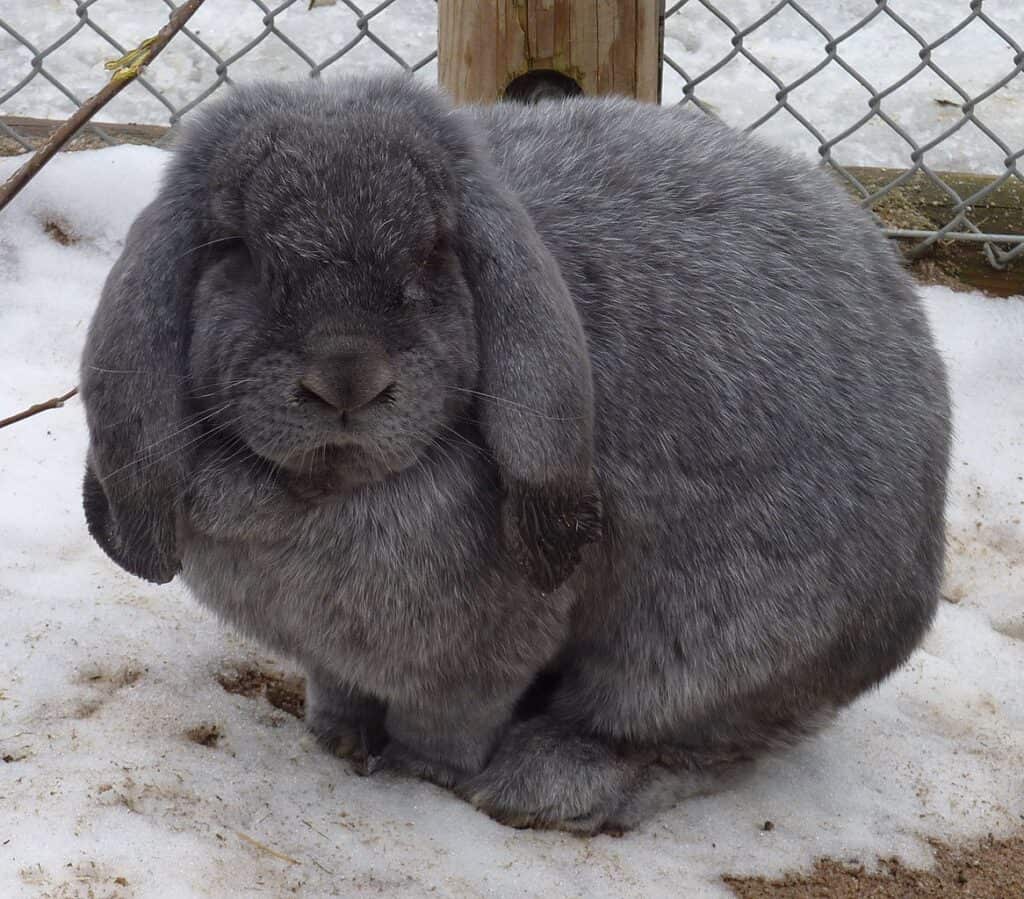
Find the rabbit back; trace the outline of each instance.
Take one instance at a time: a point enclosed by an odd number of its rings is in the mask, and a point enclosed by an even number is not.
[[[694,742],[770,743],[781,729],[814,719],[815,711],[846,702],[900,665],[920,639],[936,610],[943,557],[943,511],[949,448],[949,402],[944,369],[933,344],[923,308],[890,245],[826,174],[696,114],[612,100],[578,100],[523,109],[508,105],[477,111],[505,181],[519,196],[560,267],[583,319],[591,358],[595,398],[595,465],[605,508],[605,542],[591,551],[577,610],[574,645],[564,655],[563,711],[617,736],[678,739],[683,722]]]

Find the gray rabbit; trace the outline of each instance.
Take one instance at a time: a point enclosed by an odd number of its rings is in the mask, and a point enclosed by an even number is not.
[[[138,217],[104,289],[83,356],[82,385],[91,438],[83,495],[90,532],[113,560],[133,574],[162,584],[180,574],[196,598],[240,629],[301,664],[308,674],[307,722],[324,746],[368,770],[402,770],[450,787],[501,822],[586,832],[629,827],[681,797],[722,783],[748,759],[799,739],[899,666],[922,638],[936,609],[944,546],[943,512],[950,434],[947,382],[919,301],[889,245],[825,174],[699,115],[611,98],[453,110],[441,94],[403,77],[317,85],[246,87],[199,113],[185,129],[156,200]]]

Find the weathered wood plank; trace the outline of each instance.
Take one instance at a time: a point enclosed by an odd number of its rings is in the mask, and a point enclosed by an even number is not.
[[[93,122],[89,124],[101,129],[117,141],[126,143],[154,144],[169,130],[168,126],[146,124]],[[11,128],[31,144],[39,143],[45,140],[65,121],[21,116],[3,115],[0,119],[4,124]],[[94,138],[103,145],[102,139]]]
[[[945,225],[950,219],[956,204],[955,198],[926,175],[917,173],[878,201],[873,208],[893,227],[914,230],[932,230]],[[988,191],[968,208],[968,217],[983,231],[994,234],[1024,234],[1024,181],[1012,176],[1002,184]],[[994,176],[954,172],[937,172],[937,176],[961,197],[966,199],[988,189],[998,179]],[[903,170],[886,168],[847,167],[848,171],[872,194],[904,175]],[[859,195],[854,187],[846,183],[853,193]],[[960,226],[957,231],[967,231],[966,226]]]
[[[597,33],[598,25],[598,9],[592,4],[568,4],[571,26],[568,39],[567,59],[569,64],[564,71],[578,83],[586,95],[593,95],[599,92],[598,82],[599,58]]]
[[[586,94],[615,93],[655,102],[659,99],[663,0],[439,0],[439,80],[458,102],[493,102],[503,97],[512,81],[530,72],[552,71],[571,80]],[[494,57],[488,56],[488,46],[494,49]],[[491,61],[497,64],[496,72],[491,69]]]
[[[967,285],[997,296],[1024,295],[1024,260],[1017,259],[1004,270],[995,269],[989,263],[980,244],[963,241],[943,241],[930,248],[923,257],[910,263],[912,270],[923,279],[958,286]],[[935,174],[964,199],[992,188],[968,208],[970,220],[987,234],[1024,235],[1024,182],[1013,177],[996,187],[991,187],[999,180],[996,176],[944,171]],[[956,199],[926,175],[918,172],[875,203],[874,211],[890,229],[931,231],[944,226],[952,218]],[[885,168],[845,167],[871,193],[877,192],[904,174],[904,170]],[[921,242],[918,238],[899,239],[900,247],[908,251]],[[843,177],[836,175],[856,199],[862,199],[862,194]],[[968,231],[967,226],[957,226],[956,231]]]
[[[506,21],[512,0],[502,0],[498,3],[482,2],[475,0],[439,0],[438,71],[440,82],[463,103],[488,102],[498,88],[499,76],[506,70],[505,57],[507,50],[503,37],[513,32]]]
[[[639,99],[650,102],[659,102],[661,95],[663,31],[664,19],[664,2],[637,4],[636,11],[637,18],[635,31],[636,39],[636,87],[635,96]]]

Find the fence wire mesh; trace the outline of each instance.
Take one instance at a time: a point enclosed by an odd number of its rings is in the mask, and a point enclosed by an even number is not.
[[[917,239],[913,252],[920,254],[940,240],[980,241],[990,263],[999,269],[1024,253],[1024,224],[1017,220],[995,232],[985,213],[1010,186],[1024,187],[1019,165],[1024,147],[1024,5],[1015,0],[719,0],[682,0],[665,4],[664,102],[690,105],[826,161],[873,209],[905,184],[921,186],[942,215],[887,229],[892,236]],[[436,78],[436,0],[395,0],[358,4],[349,0],[215,0],[206,4],[152,68],[104,111],[105,119],[175,123],[225,85],[258,77],[314,76],[389,66]],[[0,0],[0,136],[27,150],[32,144],[21,117],[64,118],[100,87],[105,56],[122,55],[165,22],[174,0]],[[88,126],[99,141],[118,142],[100,124]],[[954,170],[984,172],[992,177],[967,179],[949,176]],[[863,176],[862,164],[878,169],[870,183]]]

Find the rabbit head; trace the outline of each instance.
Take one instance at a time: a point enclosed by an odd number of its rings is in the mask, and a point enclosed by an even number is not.
[[[505,489],[503,532],[509,550],[538,588],[553,589],[573,571],[582,547],[600,536],[600,507],[591,472],[592,394],[588,357],[580,320],[558,269],[519,202],[500,185],[470,118],[447,107],[439,95],[402,78],[305,87],[264,86],[240,90],[205,113],[185,132],[156,200],[139,216],[108,279],[89,333],[81,374],[91,439],[84,493],[89,531],[119,565],[144,578],[165,583],[179,570],[177,522],[197,443],[215,431],[241,453],[250,453],[294,476],[318,479],[340,494],[414,466],[446,428],[474,419],[492,455]]]

